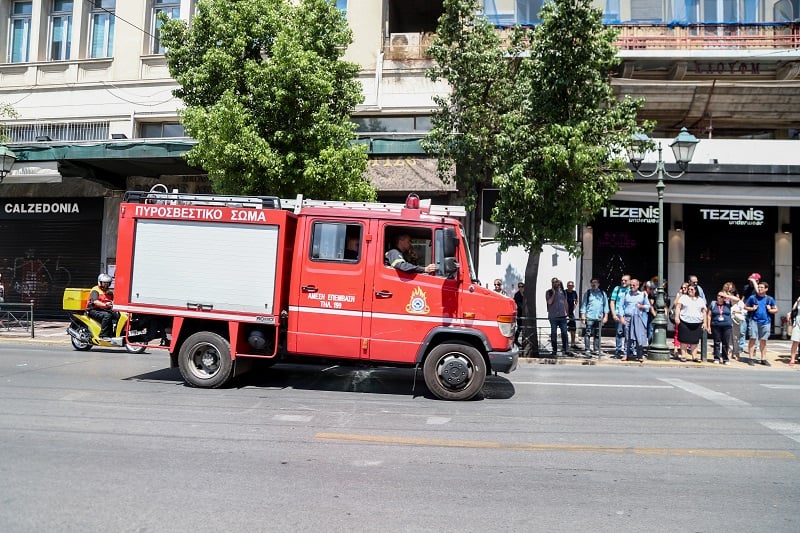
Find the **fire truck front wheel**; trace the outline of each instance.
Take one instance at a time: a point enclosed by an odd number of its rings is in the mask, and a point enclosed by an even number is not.
[[[231,358],[230,344],[228,340],[216,333],[210,332],[200,332],[190,335],[182,345],[179,352],[178,363],[182,376],[187,383],[193,386],[203,388],[216,388],[222,386],[231,377],[233,370],[233,362]]]
[[[471,345],[458,343],[441,344],[432,349],[425,361],[423,367],[425,382],[429,389],[436,397],[446,400],[467,400],[473,397],[482,389],[486,375],[486,363],[480,352]]]

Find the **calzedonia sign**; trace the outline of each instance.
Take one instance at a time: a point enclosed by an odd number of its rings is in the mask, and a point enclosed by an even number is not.
[[[15,199],[0,199],[0,219],[16,219],[51,220],[60,219],[64,220],[97,219],[102,219],[102,199],[92,198],[74,198],[70,199],[58,198],[19,198]]]
[[[601,209],[600,213],[603,218],[617,222],[622,221],[630,223],[637,223],[656,224],[658,221],[658,207],[650,205],[648,206],[633,206],[627,207],[619,206],[605,207]]]

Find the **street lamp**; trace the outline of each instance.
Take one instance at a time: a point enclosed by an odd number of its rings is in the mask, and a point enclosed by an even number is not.
[[[3,179],[7,176],[17,159],[16,154],[5,146],[0,144],[0,183],[2,183]]]
[[[663,283],[664,277],[664,223],[663,200],[665,185],[663,179],[664,175],[673,178],[679,178],[685,173],[692,158],[697,144],[699,140],[684,127],[670,145],[680,170],[679,174],[671,174],[666,171],[662,155],[662,147],[661,142],[657,143],[658,158],[655,170],[650,173],[643,173],[639,169],[648,151],[652,146],[651,139],[645,135],[640,133],[634,134],[629,150],[629,160],[636,173],[642,177],[647,178],[657,175],[658,179],[656,187],[658,198],[658,281],[656,289],[656,315],[653,321],[654,327],[653,339],[649,353],[651,359],[658,360],[669,360],[669,349],[666,344],[666,333],[667,323]]]

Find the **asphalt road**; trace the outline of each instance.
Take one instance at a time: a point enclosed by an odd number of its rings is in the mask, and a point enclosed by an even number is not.
[[[169,369],[167,355],[158,352],[136,356],[120,351],[76,352],[67,347],[3,342],[0,352],[0,531],[137,531],[590,531],[794,532],[800,530],[800,382],[795,372],[726,368],[548,365],[523,365],[513,374],[490,377],[480,401],[444,402],[432,398],[410,370],[280,365],[261,374],[244,376],[224,390],[200,390],[184,386],[177,371]]]

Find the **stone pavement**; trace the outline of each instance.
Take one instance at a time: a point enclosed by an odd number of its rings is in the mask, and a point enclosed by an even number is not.
[[[520,364],[568,364],[572,365],[661,366],[718,368],[722,369],[735,368],[748,368],[754,371],[769,370],[800,371],[800,355],[797,366],[788,366],[791,341],[780,339],[769,340],[767,346],[767,360],[771,363],[769,367],[758,364],[752,367],[748,365],[746,358],[741,361],[731,360],[729,365],[713,364],[712,342],[709,344],[706,363],[682,362],[676,360],[662,361],[647,360],[641,363],[634,361],[622,361],[609,357],[614,351],[614,337],[603,337],[602,348],[605,355],[600,361],[596,358],[586,359],[581,350],[575,350],[572,356],[552,358],[528,358],[520,357]],[[34,321],[34,335],[32,339],[30,330],[17,327],[6,328],[0,323],[0,347],[7,342],[23,342],[65,345],[71,344],[66,331],[68,320]],[[671,348],[671,338],[668,344]]]

